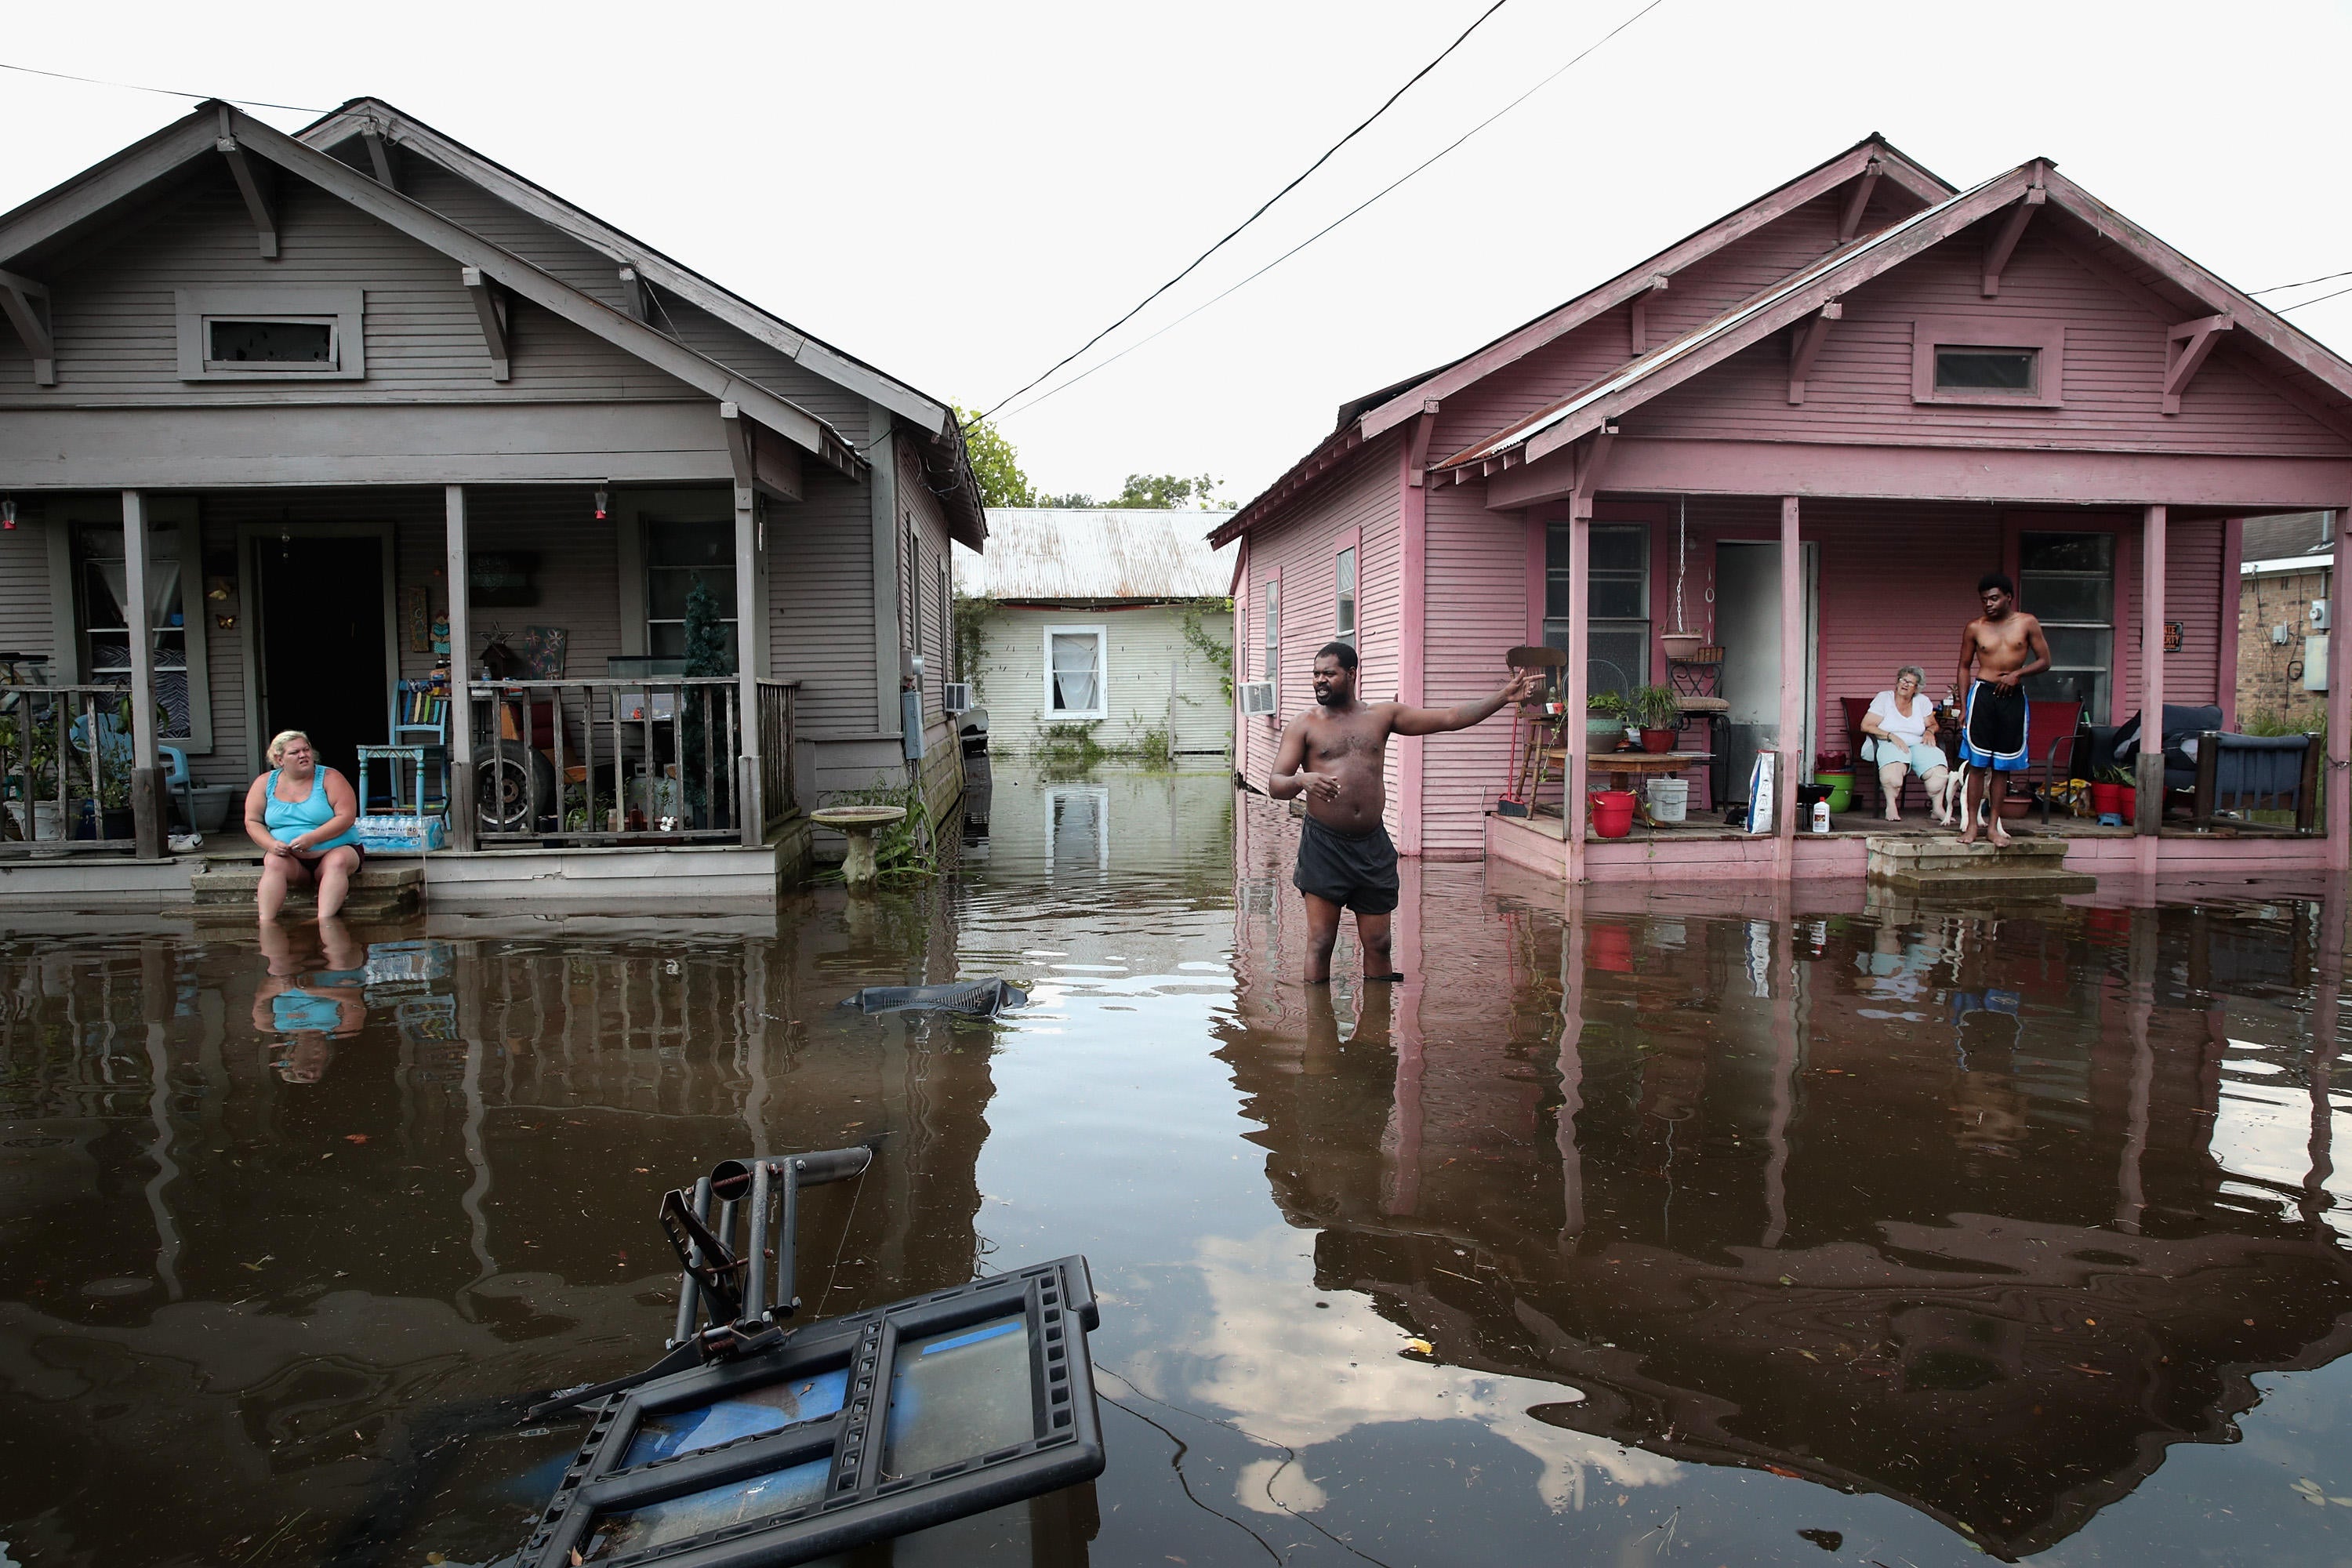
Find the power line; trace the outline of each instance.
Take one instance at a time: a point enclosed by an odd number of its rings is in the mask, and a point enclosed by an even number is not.
[[[2283,308],[2276,313],[2283,314],[2344,295],[2352,292],[2352,285],[2346,288]],[[2340,274],[2337,276],[2352,276],[2352,274]]]
[[[2352,271],[2345,271],[2285,285],[2273,286],[2263,289],[2250,291],[2250,297],[2257,297],[2352,276]]]
[[[183,98],[199,101],[219,99],[221,95],[165,89],[104,79],[97,79],[0,62],[0,69],[68,81]],[[331,112],[326,109],[256,100],[221,99],[221,100],[246,107],[278,110],[317,115]]]
[[[1135,343],[1011,411],[1015,416],[1078,384],[1202,312],[1332,232],[1446,156],[1658,6],[1665,0],[1652,0],[1570,59],[1427,159],[1346,213],[1216,295]]]
[[[1406,91],[1430,73],[1507,2],[1496,0],[1445,48],[1415,72],[1371,113],[1264,203],[1257,210],[1118,319],[1030,382],[978,416],[983,420],[1053,375],[1125,323],[1186,277],[1249,226],[1387,111]]]

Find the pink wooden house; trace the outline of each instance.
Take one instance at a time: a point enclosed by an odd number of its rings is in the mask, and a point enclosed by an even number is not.
[[[1911,663],[1942,693],[1983,572],[2006,569],[2051,632],[2055,662],[2039,695],[2080,700],[2094,723],[2191,703],[2233,710],[2239,536],[2246,516],[2316,508],[2352,513],[2352,365],[2036,160],[1958,192],[1875,136],[1465,358],[1347,404],[1330,435],[1213,536],[1242,543],[1236,576],[1238,679],[1276,680],[1278,716],[1237,717],[1239,772],[1262,788],[1285,716],[1306,706],[1313,652],[1334,636],[1353,636],[1370,697],[1438,704],[1493,689],[1514,644],[1587,649],[1568,664],[1568,801],[1582,800],[1589,771],[1580,721],[1588,686],[1666,682],[1665,634],[1685,630],[1726,651],[1717,691],[1731,706],[1713,742],[1737,798],[1759,747],[1793,764],[1848,743],[1843,698],[1870,698]],[[1778,834],[1685,831],[1613,841],[1491,814],[1511,769],[1511,725],[1500,718],[1471,731],[1395,742],[1390,760],[1390,828],[1404,854],[1457,859],[1496,855],[1581,880],[1861,875],[1864,835],[1798,836],[1791,793],[1782,791]],[[2158,823],[2156,792],[2144,790],[2137,832],[2069,839],[2068,867],[2097,871],[2313,869],[2322,857],[2312,841],[2228,837]],[[2352,708],[2341,676],[2330,681],[2330,776],[2343,770]],[[2347,865],[2347,790],[2327,798],[2326,863]]]

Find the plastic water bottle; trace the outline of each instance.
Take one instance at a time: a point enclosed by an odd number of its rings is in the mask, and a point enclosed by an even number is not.
[[[1811,807],[1811,831],[1815,834],[1825,835],[1831,831],[1831,813],[1826,800],[1817,800]]]

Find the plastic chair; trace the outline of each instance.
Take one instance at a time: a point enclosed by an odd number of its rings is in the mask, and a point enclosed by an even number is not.
[[[163,784],[168,796],[178,803],[183,821],[191,832],[195,831],[193,800],[193,782],[184,749],[160,743],[156,750],[163,773]],[[97,714],[100,760],[104,767],[128,769],[133,764],[134,741],[115,713],[101,711]],[[89,748],[89,714],[86,714],[70,726],[71,744],[85,751]]]

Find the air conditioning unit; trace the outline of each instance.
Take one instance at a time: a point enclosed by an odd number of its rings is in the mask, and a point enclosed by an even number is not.
[[[2315,631],[2326,631],[2330,629],[2330,601],[2326,599],[2316,599],[2310,602],[2307,622],[2310,628]]]
[[[1241,682],[1238,687],[1242,711],[1244,716],[1263,715],[1271,716],[1276,712],[1276,684],[1269,680]]]
[[[961,714],[972,707],[969,682],[944,682],[941,689],[942,709],[948,715]]]

